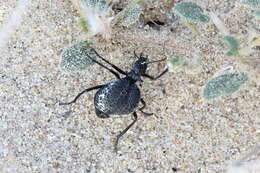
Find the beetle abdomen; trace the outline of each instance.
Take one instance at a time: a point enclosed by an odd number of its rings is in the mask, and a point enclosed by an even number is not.
[[[134,111],[138,104],[140,99],[140,91],[136,84],[130,80],[126,78],[122,78],[122,79],[112,81],[100,89],[96,94],[94,98],[94,103],[96,111],[97,116],[104,118],[112,117],[116,115],[123,115],[128,114]]]

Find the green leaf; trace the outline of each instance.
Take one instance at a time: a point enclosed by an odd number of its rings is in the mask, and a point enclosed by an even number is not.
[[[213,99],[220,96],[233,93],[234,92],[238,90],[242,84],[244,84],[248,79],[247,75],[243,73],[227,73],[222,75],[221,75],[212,79],[205,84],[203,91],[203,97],[206,99]]]
[[[81,4],[93,9],[96,9],[100,11],[107,11],[109,9],[109,5],[107,4],[106,0],[80,0]]]
[[[225,54],[228,56],[239,56],[238,49],[239,45],[237,40],[232,36],[225,36],[223,39],[227,45],[229,49],[227,53]]]
[[[242,4],[246,5],[252,8],[260,8],[260,0],[245,0],[241,2],[243,3]]]
[[[254,12],[254,17],[255,15],[256,19],[260,19],[260,10]]]
[[[186,20],[190,22],[198,22],[207,23],[209,21],[209,17],[203,13],[203,9],[195,3],[191,2],[180,2],[175,5],[173,9],[176,13],[177,15]]]
[[[90,57],[95,60],[97,56],[93,49],[89,46],[92,44],[86,41],[81,41],[68,48],[67,48],[62,52],[60,66],[62,70],[67,71],[81,71],[87,68],[94,63],[89,57]]]
[[[121,12],[117,14],[113,21],[114,24],[119,23],[124,26],[128,27],[133,24],[137,22],[139,19],[139,17],[143,10],[143,8],[138,2],[132,1],[121,11]]]
[[[81,17],[78,21],[79,26],[81,27],[83,32],[88,32],[88,28],[86,23],[84,19],[82,18]]]
[[[168,63],[170,68],[173,69],[177,69],[186,65],[187,65],[186,61],[179,59],[174,57],[175,58],[171,58],[169,61],[169,63]]]

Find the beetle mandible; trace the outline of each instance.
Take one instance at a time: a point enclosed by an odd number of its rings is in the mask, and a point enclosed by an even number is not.
[[[139,58],[134,51],[134,56],[138,58],[130,70],[126,72],[120,68],[113,64],[108,61],[98,54],[94,48],[91,49],[97,56],[99,58],[111,66],[113,69],[108,67],[96,60],[88,56],[88,58],[102,67],[108,70],[115,75],[117,79],[103,85],[99,85],[86,89],[81,92],[70,102],[64,103],[60,103],[60,105],[68,105],[76,102],[79,97],[83,94],[92,90],[99,89],[96,93],[94,99],[94,103],[96,115],[101,118],[120,117],[132,113],[134,118],[133,122],[127,126],[124,130],[117,135],[115,144],[114,145],[114,149],[116,152],[119,140],[135,123],[137,120],[137,115],[136,110],[139,102],[142,102],[142,107],[138,109],[145,115],[151,115],[154,113],[147,113],[142,110],[147,106],[144,100],[141,96],[140,91],[136,83],[137,82],[143,82],[141,77],[145,77],[154,80],[158,79],[168,71],[168,67],[156,77],[153,77],[147,74],[146,75],[147,65],[149,64],[166,60],[167,59],[163,59],[149,62],[147,57],[143,57],[141,52]],[[126,76],[121,79],[119,74]]]

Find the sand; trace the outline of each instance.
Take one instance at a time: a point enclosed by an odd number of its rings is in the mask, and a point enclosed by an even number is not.
[[[243,65],[234,57],[224,56],[228,49],[221,39],[222,35],[218,31],[212,22],[204,25],[198,25],[200,34],[194,36],[190,30],[181,23],[179,19],[167,10],[171,4],[163,1],[154,1],[150,0],[146,2],[146,9],[141,21],[130,28],[114,27],[112,40],[105,40],[99,36],[89,39],[93,42],[96,49],[102,56],[125,70],[129,69],[134,61],[133,51],[142,52],[153,60],[165,58],[179,57],[194,63],[194,68],[187,70],[171,71],[155,82],[145,78],[141,88],[143,98],[147,104],[146,112],[154,112],[156,116],[145,117],[138,111],[138,121],[120,141],[118,154],[112,150],[116,135],[132,121],[131,117],[110,119],[99,119],[95,114],[93,100],[95,92],[88,93],[81,97],[76,104],[68,106],[58,106],[59,102],[69,101],[85,88],[106,83],[116,77],[97,65],[80,72],[65,73],[59,69],[60,55],[63,49],[85,37],[77,23],[79,14],[70,1],[41,1],[37,0],[28,2],[27,10],[16,30],[11,34],[5,46],[1,49],[0,76],[0,172],[6,173],[13,172],[68,172],[73,173],[98,172],[121,173],[130,172],[141,173],[145,172],[160,173],[176,172],[185,173],[203,173],[224,172],[229,165],[259,143],[260,111],[260,89],[257,77],[257,69],[259,65],[260,50],[255,50],[251,55],[257,61],[252,65]],[[248,37],[249,30],[253,28],[260,28],[260,22],[253,18],[249,9],[239,5],[235,0],[227,1],[213,1],[199,0],[194,2],[218,14],[232,34],[243,41]],[[201,87],[221,69],[230,65],[236,70],[248,73],[250,80],[238,91],[230,95],[207,101],[201,97]],[[8,1],[0,0],[0,29],[5,26],[17,4],[14,0]],[[147,72],[154,76],[166,67],[167,63],[152,64]],[[150,19],[165,23],[160,26],[144,25]]]

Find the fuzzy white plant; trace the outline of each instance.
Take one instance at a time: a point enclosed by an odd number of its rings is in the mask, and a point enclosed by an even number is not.
[[[87,26],[88,31],[92,34],[91,35],[101,34],[103,37],[107,39],[110,38],[111,34],[111,22],[113,18],[112,13],[111,7],[109,6],[105,0],[80,0],[81,12]]]
[[[227,173],[259,173],[260,171],[260,145],[258,145],[250,152],[240,159],[235,162],[227,169]]]
[[[230,32],[229,31],[222,20],[214,13],[212,12],[210,12],[209,15],[212,21],[220,32],[221,32],[221,34],[225,36],[230,35]]]
[[[0,31],[0,48],[3,48],[11,36],[14,31],[15,33],[15,31],[21,23],[22,20],[24,15],[26,14],[28,8],[29,2],[29,0],[22,0],[18,1],[17,7],[14,9],[10,18],[7,22],[8,23],[4,23],[4,25],[2,29]]]

